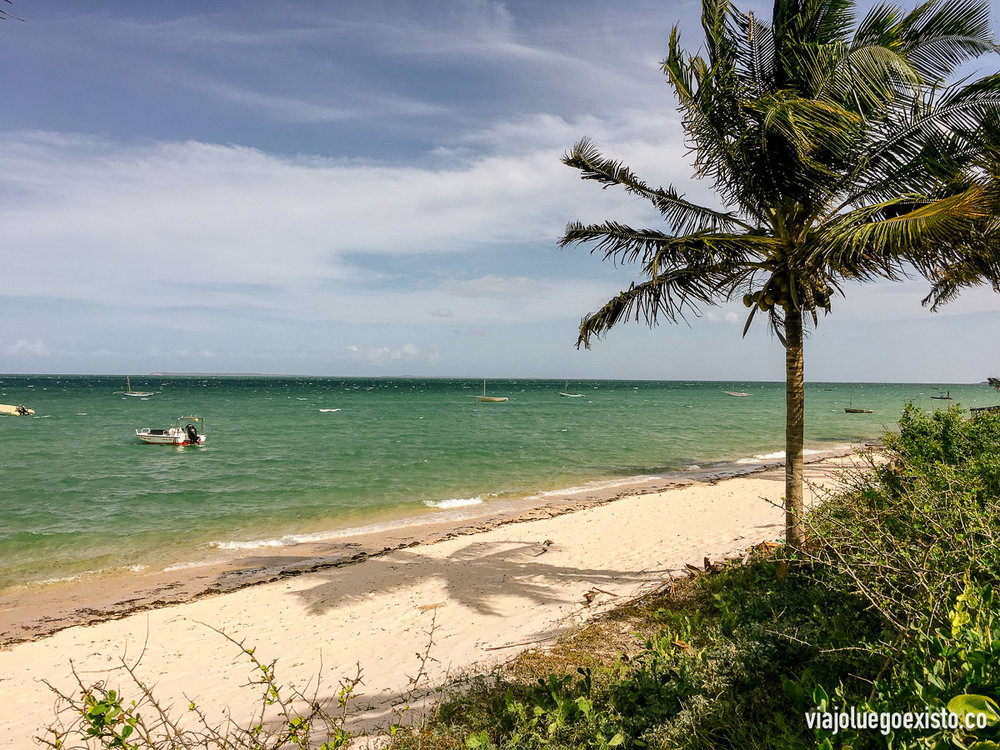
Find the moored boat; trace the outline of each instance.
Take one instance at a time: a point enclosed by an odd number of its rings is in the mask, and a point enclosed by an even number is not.
[[[33,415],[35,411],[22,405],[14,405],[0,404],[0,414],[5,415],[18,416]]]
[[[568,387],[568,382],[567,380],[564,386],[564,391],[559,393],[559,397],[577,398],[582,397],[583,394],[569,392]]]
[[[509,398],[505,397],[486,396],[486,382],[484,379],[483,384],[483,395],[476,395],[475,397],[477,401],[484,402],[507,402]]]
[[[131,388],[130,379],[127,375],[126,380],[126,389],[123,393],[124,396],[136,397],[145,398],[154,395],[154,392],[137,391],[133,391]]]
[[[746,397],[751,395],[749,392],[735,391],[735,385],[734,382],[731,386],[730,390],[725,391],[726,395],[737,397]]]
[[[181,446],[194,445],[199,446],[205,444],[206,438],[203,418],[199,416],[189,415],[177,419],[174,425],[166,429],[146,428],[135,428],[135,434],[138,439],[147,444],[172,445]]]

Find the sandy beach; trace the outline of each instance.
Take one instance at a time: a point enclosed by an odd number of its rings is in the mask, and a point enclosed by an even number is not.
[[[685,483],[670,488],[640,487],[612,498],[578,498],[574,503],[511,511],[505,518],[421,530],[422,537],[345,542],[337,559],[324,561],[319,551],[298,552],[281,573],[219,585],[211,596],[202,579],[194,588],[167,598],[122,603],[119,590],[106,595],[119,608],[83,607],[79,601],[64,603],[62,619],[54,614],[54,601],[9,598],[0,608],[8,640],[0,652],[0,691],[7,709],[0,721],[0,748],[26,748],[53,720],[53,695],[42,679],[64,690],[73,690],[72,665],[88,684],[103,679],[123,686],[126,696],[139,697],[119,667],[125,658],[165,703],[183,708],[192,699],[211,717],[221,717],[227,706],[236,720],[250,715],[257,697],[245,687],[252,668],[247,659],[217,629],[253,648],[264,663],[277,658],[278,681],[311,691],[322,668],[320,699],[335,697],[339,679],[362,669],[357,727],[370,728],[386,722],[408,688],[408,677],[419,670],[417,655],[426,649],[433,622],[433,644],[427,669],[428,684],[443,684],[471,671],[487,669],[534,645],[545,643],[607,608],[660,586],[672,576],[684,575],[685,565],[736,556],[758,542],[781,539],[784,468],[772,466],[752,474]],[[849,458],[827,458],[805,466],[811,494],[834,483]],[[201,577],[226,578],[217,570],[200,572]],[[94,602],[95,590],[74,594]]]

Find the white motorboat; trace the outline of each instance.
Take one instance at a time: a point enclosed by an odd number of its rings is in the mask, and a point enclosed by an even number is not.
[[[182,446],[193,445],[200,446],[205,444],[206,439],[204,421],[203,417],[192,415],[177,418],[174,425],[166,429],[144,428],[135,428],[135,434],[138,439],[147,444],[171,445]]]

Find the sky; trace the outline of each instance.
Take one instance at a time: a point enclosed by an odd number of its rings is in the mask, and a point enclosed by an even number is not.
[[[695,179],[672,95],[660,69],[671,27],[678,23],[687,50],[700,46],[699,3],[667,0],[427,0],[144,2],[100,0],[15,0],[0,28],[0,373],[136,374],[170,372],[495,378],[781,380],[785,361],[781,345],[762,325],[741,336],[746,310],[739,304],[706,309],[683,324],[623,324],[585,351],[574,347],[579,321],[638,277],[636,268],[604,262],[584,247],[560,249],[557,244],[567,222],[615,220],[640,226],[661,226],[647,203],[584,181],[559,159],[580,137],[592,138],[605,154],[629,163],[649,184],[674,185],[693,201],[715,203],[711,185]],[[806,341],[806,378],[815,381],[978,382],[1000,374],[1000,294],[973,288],[938,314],[921,307],[925,281],[849,286]],[[769,5],[747,1],[739,7],[767,17]],[[997,69],[995,57],[979,60],[978,74]]]

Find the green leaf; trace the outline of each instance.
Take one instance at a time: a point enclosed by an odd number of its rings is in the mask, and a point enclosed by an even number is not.
[[[813,691],[813,699],[816,706],[820,711],[825,710],[829,700],[827,693],[821,685],[816,685]]]
[[[951,699],[947,705],[948,710],[962,718],[969,714],[985,714],[987,718],[987,724],[991,726],[1000,721],[1000,708],[995,701],[987,696],[972,694],[962,694]]]

